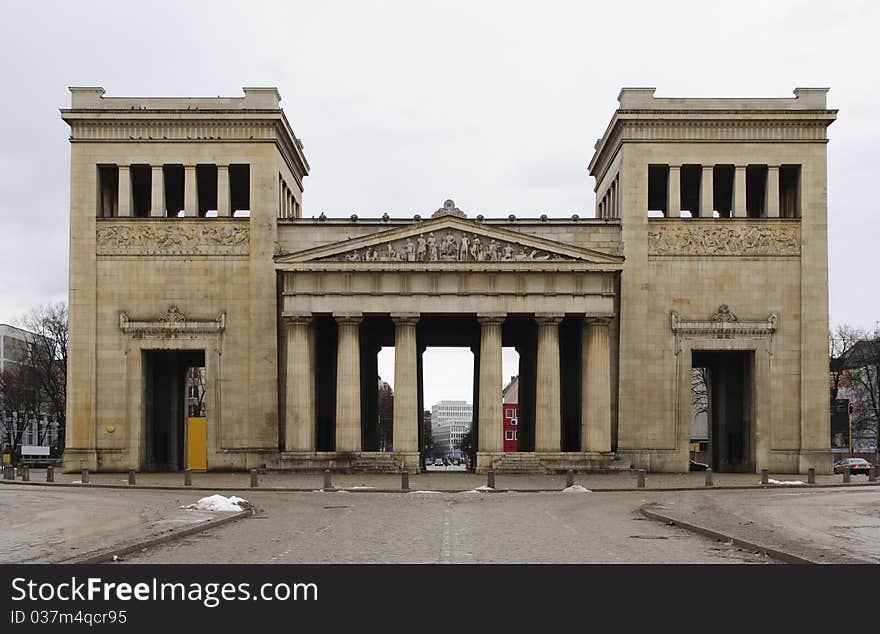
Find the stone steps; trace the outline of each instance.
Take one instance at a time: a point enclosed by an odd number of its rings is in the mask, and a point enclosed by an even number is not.
[[[401,459],[389,453],[383,452],[363,452],[351,462],[351,470],[356,472],[375,473],[398,473],[401,469]]]
[[[563,473],[570,469],[580,472],[611,472],[629,470],[631,467],[630,462],[619,458],[614,454],[569,452],[548,454],[544,453],[538,454],[530,452],[518,452],[516,453],[506,453],[493,463],[493,469],[498,473],[527,473],[540,474]]]

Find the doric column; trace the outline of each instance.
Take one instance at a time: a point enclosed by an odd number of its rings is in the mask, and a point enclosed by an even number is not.
[[[197,190],[196,169],[195,165],[185,165],[184,198],[184,216],[189,217],[198,217],[198,203]]]
[[[537,360],[536,418],[535,423],[536,432],[535,441],[535,452],[561,452],[561,395],[559,333],[559,324],[563,315],[547,314],[536,314],[535,318],[538,325]]]
[[[708,218],[713,218],[714,203],[713,174],[714,165],[703,165],[701,173],[700,202],[700,210],[698,216]]]
[[[419,419],[418,402],[418,379],[416,335],[417,315],[392,315],[395,325],[395,361],[393,415],[393,449],[395,453],[418,452],[418,423]]]
[[[766,188],[766,201],[765,205],[766,215],[769,218],[778,218],[780,211],[779,205],[780,201],[779,176],[779,172],[780,166],[776,165],[768,165]]]
[[[229,165],[217,165],[217,176],[218,190],[217,195],[218,217],[229,217],[231,214],[231,205],[229,179]]]
[[[747,217],[746,192],[746,166],[735,165],[733,201],[733,217],[742,218]]]
[[[362,315],[334,315],[338,325],[336,400],[336,452],[359,452],[361,448],[360,358],[359,327]]]
[[[617,189],[617,184],[614,180],[611,185],[611,200],[609,214],[610,218],[614,218],[617,216],[616,212],[618,196]]]
[[[315,342],[311,314],[284,316],[287,338],[286,391],[286,416],[285,451],[315,451],[315,406],[316,402],[315,389]]]
[[[132,213],[131,182],[130,171],[130,165],[118,165],[118,217],[130,217]]]
[[[478,440],[477,451],[482,452],[503,452],[502,379],[502,344],[501,331],[504,317],[500,315],[478,316],[481,326],[479,379]]]
[[[582,421],[581,436],[582,450],[593,452],[611,452],[611,415],[609,331],[610,317],[587,317],[584,324],[582,346],[582,392],[581,415]]]
[[[166,215],[164,184],[164,171],[162,165],[153,165],[151,168],[151,204],[150,217],[165,217]]]
[[[681,177],[680,173],[681,167],[677,165],[669,165],[668,186],[667,217],[674,218],[681,218],[681,200],[680,187]]]

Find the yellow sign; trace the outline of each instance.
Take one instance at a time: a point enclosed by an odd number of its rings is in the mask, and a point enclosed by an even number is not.
[[[3,464],[7,464],[11,463],[11,454],[7,453],[3,453],[2,458],[2,462]]]
[[[205,417],[191,417],[187,419],[187,468],[193,470],[207,470],[207,429]]]

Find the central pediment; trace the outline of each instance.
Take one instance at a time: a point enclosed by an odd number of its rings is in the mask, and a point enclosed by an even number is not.
[[[283,264],[312,263],[339,263],[393,265],[403,266],[416,265],[435,267],[484,264],[498,266],[544,262],[581,264],[622,265],[622,257],[530,235],[495,225],[448,215],[431,220],[391,229],[306,250],[277,256],[276,263]]]

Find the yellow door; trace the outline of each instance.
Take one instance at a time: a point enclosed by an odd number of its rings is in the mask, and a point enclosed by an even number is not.
[[[193,470],[207,470],[207,450],[206,445],[207,438],[206,421],[206,417],[191,417],[187,419],[187,468]]]

